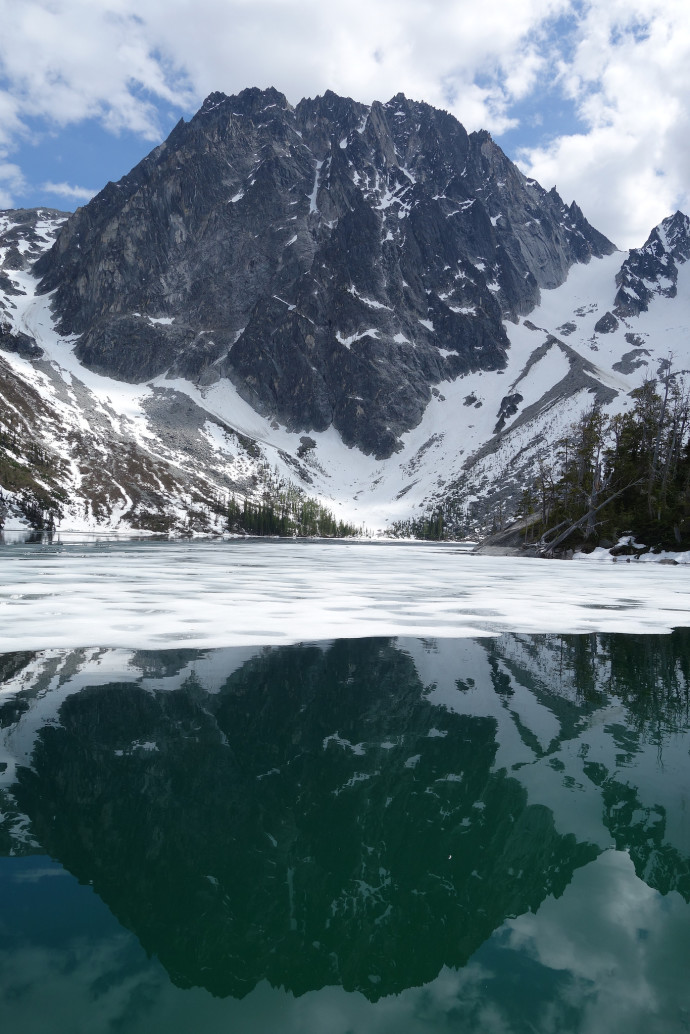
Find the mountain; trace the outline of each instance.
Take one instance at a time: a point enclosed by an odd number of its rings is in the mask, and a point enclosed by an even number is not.
[[[613,246],[587,224],[578,209],[524,178],[485,132],[468,135],[454,117],[401,96],[368,107],[330,93],[292,108],[281,93],[253,89],[232,98],[213,93],[189,123],[180,122],[167,141],[116,185],[110,185],[69,221],[55,245],[38,263],[41,291],[55,291],[54,309],[61,332],[80,335],[75,354],[92,370],[136,383],[169,371],[205,386],[227,376],[255,409],[296,431],[323,431],[333,424],[346,443],[383,458],[401,446],[399,435],[418,423],[430,399],[430,385],[474,370],[504,368],[507,340],[502,321],[531,311],[542,287],[558,287],[574,261],[613,252]]]
[[[69,217],[52,211],[2,213],[0,228],[0,388],[7,404],[0,432],[0,480],[15,507],[30,497],[62,514],[63,525],[211,529],[231,492],[255,498],[291,481],[349,519],[375,528],[428,511],[450,497],[467,531],[486,525],[489,514],[512,512],[543,451],[593,398],[614,409],[667,352],[686,353],[658,326],[670,305],[677,326],[687,326],[683,263],[690,252],[688,218],[679,213],[659,226],[644,247],[625,256],[587,222],[578,206],[525,177],[485,132],[468,134],[452,115],[398,95],[386,104],[363,105],[330,92],[292,107],[278,91],[249,89],[233,97],[215,94],[130,173]]]

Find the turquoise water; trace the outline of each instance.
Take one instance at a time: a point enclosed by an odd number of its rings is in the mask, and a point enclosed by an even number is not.
[[[60,650],[0,654],[0,1020],[3,1030],[34,1032],[329,1032],[678,1032],[690,1029],[690,753],[689,713],[690,631],[664,636],[507,634],[491,640],[352,639],[309,645],[249,649],[152,651]]]

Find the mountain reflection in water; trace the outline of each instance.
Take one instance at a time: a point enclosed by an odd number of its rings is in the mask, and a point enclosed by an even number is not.
[[[685,908],[690,898],[690,838],[687,825],[690,632],[680,631],[666,637],[506,635],[477,641],[342,640],[326,645],[245,650],[140,652],[84,651],[0,655],[2,749],[5,762],[0,849],[7,855],[47,854],[94,891],[180,988],[203,987],[216,996],[242,999],[262,981],[298,996],[330,986],[359,992],[371,1002],[435,981],[441,973],[462,970],[485,945],[532,945],[530,966],[505,978],[517,998],[548,995],[534,974],[537,912],[597,900],[592,871],[606,881],[634,879]],[[672,1014],[664,1014],[667,1029],[685,1029],[670,991]],[[569,965],[545,958],[556,986]],[[571,990],[573,1017],[581,1008]],[[678,950],[690,948],[687,930]]]

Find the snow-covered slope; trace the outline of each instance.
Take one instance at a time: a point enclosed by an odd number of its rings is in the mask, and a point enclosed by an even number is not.
[[[126,384],[87,370],[74,355],[74,338],[60,336],[53,327],[50,296],[37,296],[30,262],[50,244],[62,217],[59,213],[38,213],[31,222],[25,213],[0,213],[0,441],[6,460],[3,488],[12,505],[20,499],[28,470],[38,488],[60,498],[61,528],[87,529],[220,530],[223,504],[231,492],[259,499],[266,488],[290,481],[324,502],[336,515],[375,531],[431,510],[452,494],[469,532],[489,526],[499,507],[505,516],[515,513],[522,490],[560,435],[596,400],[609,411],[620,411],[630,404],[627,394],[647,376],[656,376],[671,356],[676,371],[690,368],[690,268],[673,234],[676,293],[650,291],[646,312],[612,315],[626,254],[619,253],[573,266],[563,286],[541,292],[541,304],[517,323],[505,322],[510,344],[506,369],[471,373],[437,385],[420,423],[402,436],[403,449],[382,461],[345,445],[335,429],[302,435],[256,413],[226,378],[206,387],[163,375],[142,384]],[[669,240],[667,223],[677,229],[677,215],[653,232],[656,250]]]

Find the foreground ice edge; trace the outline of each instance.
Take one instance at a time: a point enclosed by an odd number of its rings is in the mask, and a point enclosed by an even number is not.
[[[343,638],[382,637],[462,638],[500,635],[504,632],[545,633],[669,633],[673,628],[690,626],[690,585],[683,567],[630,564],[593,565],[559,561],[472,555],[447,545],[248,542],[119,545],[97,552],[70,548],[56,553],[37,550],[3,555],[0,594],[0,652],[89,647],[151,649],[278,645]]]

